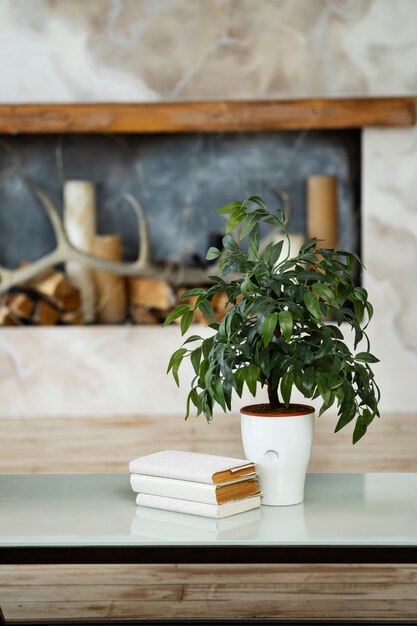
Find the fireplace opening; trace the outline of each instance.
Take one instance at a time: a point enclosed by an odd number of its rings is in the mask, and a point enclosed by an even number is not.
[[[88,203],[91,214],[86,220],[96,240],[95,247],[84,251],[116,261],[132,262],[140,251],[141,243],[134,201],[138,202],[145,212],[149,228],[149,247],[151,258],[162,266],[160,279],[123,278],[103,272],[91,277],[92,289],[88,313],[85,305],[86,294],[68,264],[44,269],[37,278],[23,284],[14,285],[10,292],[2,294],[0,324],[27,325],[98,323],[161,323],[187,283],[187,271],[198,268],[205,272],[205,252],[223,235],[225,222],[215,211],[228,202],[260,194],[271,207],[282,207],[282,191],[290,197],[289,230],[295,242],[300,242],[311,234],[320,237],[320,232],[309,233],[309,180],[320,176],[322,184],[336,185],[336,201],[330,210],[336,212],[336,245],[360,254],[361,131],[349,129],[334,131],[288,131],[237,133],[181,133],[113,135],[82,134],[66,135],[43,134],[2,136],[0,146],[0,265],[10,269],[27,266],[52,252],[56,245],[56,235],[38,193],[44,194],[56,209],[69,234],[74,226],[66,215],[66,203]],[[169,263],[184,267],[183,285],[172,285],[164,279],[164,265]],[[86,240],[78,233],[72,243],[82,249]],[[73,222],[80,218],[75,208]]]

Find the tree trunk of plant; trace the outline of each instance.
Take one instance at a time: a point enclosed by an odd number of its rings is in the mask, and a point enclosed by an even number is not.
[[[268,395],[269,403],[272,409],[276,409],[280,408],[281,404],[279,400],[278,391],[278,386],[272,387],[268,382]]]

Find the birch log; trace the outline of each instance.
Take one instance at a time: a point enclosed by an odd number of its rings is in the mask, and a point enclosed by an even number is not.
[[[339,238],[338,227],[338,209],[337,186],[337,178],[334,176],[320,175],[309,176],[307,183],[307,228],[308,238],[316,237],[321,240],[319,246],[331,248],[337,247]]]
[[[127,311],[127,290],[125,277],[107,272],[95,270],[94,276],[96,291],[97,313],[100,323],[121,323],[126,319]],[[94,239],[93,248],[94,254],[99,257],[114,261],[122,261],[122,247],[120,237],[116,235],[106,235],[100,236],[96,235]]]
[[[64,225],[69,241],[76,247],[84,252],[93,253],[93,248],[96,226],[95,186],[92,182],[73,180],[65,182],[64,187]],[[69,261],[66,265],[66,270],[69,278],[74,287],[78,288],[81,294],[83,316],[86,323],[93,322],[95,318],[95,290],[93,270],[75,261]]]

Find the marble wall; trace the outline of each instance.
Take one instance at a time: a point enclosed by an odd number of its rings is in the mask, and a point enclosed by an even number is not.
[[[1,0],[0,102],[51,101],[142,101],[159,99],[248,98],[293,98],[315,96],[405,95],[417,93],[417,2],[413,0],[255,0],[77,0]],[[0,333],[0,416],[29,417],[47,415],[71,416],[182,413],[185,390],[178,391],[164,373],[168,356],[180,341],[178,329],[140,328],[2,329]],[[363,254],[368,270],[364,278],[376,310],[372,331],[373,350],[382,360],[375,368],[382,390],[383,411],[417,411],[417,331],[417,286],[414,273],[417,266],[417,207],[414,183],[417,166],[417,130],[364,130],[363,157]]]
[[[363,182],[362,235],[363,259],[366,266],[365,285],[369,292],[375,308],[375,315],[370,331],[370,336],[381,362],[374,368],[381,381],[381,389],[383,393],[383,406],[392,411],[417,411],[417,388],[416,384],[417,362],[417,201],[415,189],[417,166],[417,127],[407,130],[388,130],[382,131],[369,129],[364,132],[363,157]]]
[[[416,35],[417,5],[413,0],[88,0],[0,0],[1,43],[0,68],[1,81],[0,102],[145,101],[158,99],[285,98],[336,96],[384,95],[417,92],[417,39]]]

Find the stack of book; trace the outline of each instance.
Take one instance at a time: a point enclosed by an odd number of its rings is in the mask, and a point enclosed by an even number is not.
[[[128,464],[131,474],[130,480],[133,491],[137,493],[136,502],[139,507],[147,507],[219,519],[260,507],[260,492],[254,463],[246,460],[189,452],[167,450],[135,459]]]

